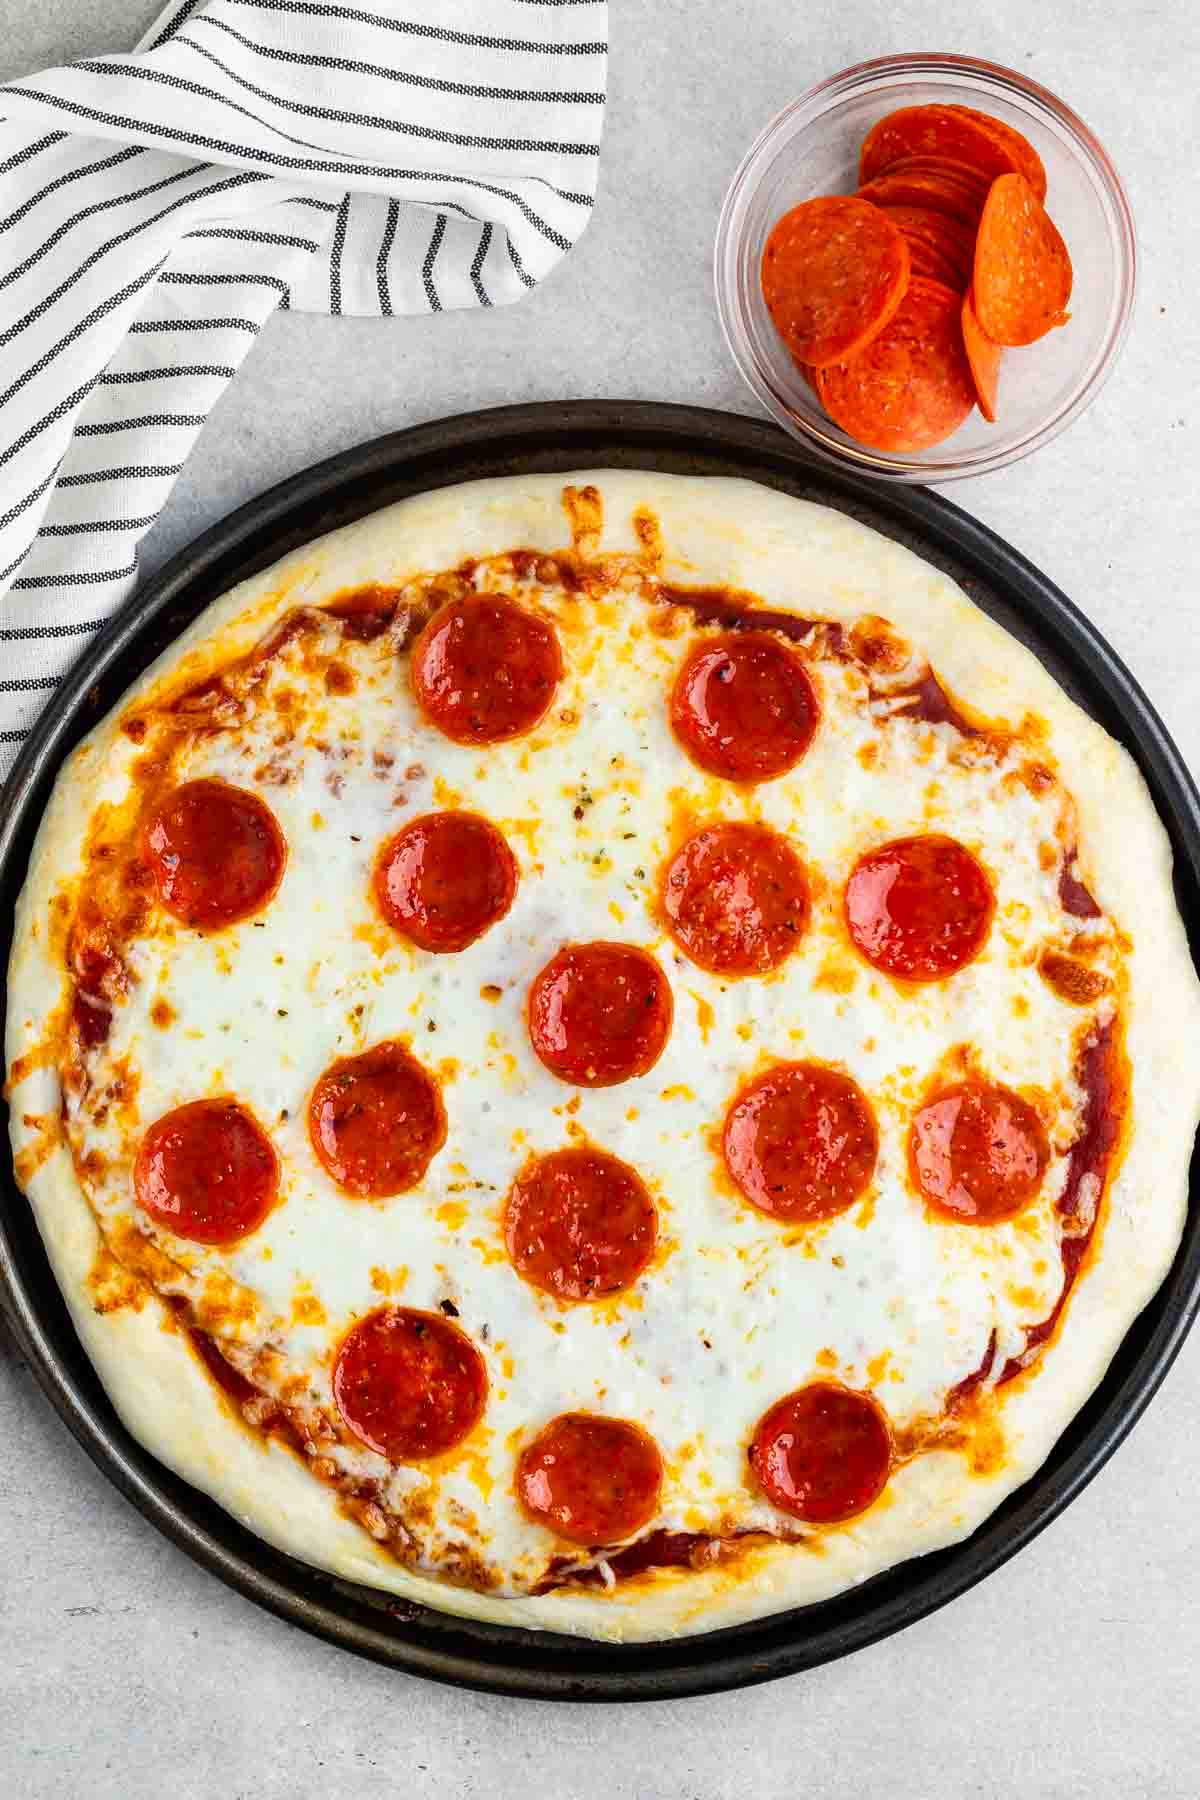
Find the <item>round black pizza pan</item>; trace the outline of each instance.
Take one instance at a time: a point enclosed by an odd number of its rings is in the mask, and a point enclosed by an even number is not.
[[[1174,844],[1177,896],[1195,956],[1200,939],[1200,800],[1182,760],[1145,695],[1099,634],[1059,590],[1015,551],[940,495],[814,465],[771,424],[700,409],[647,403],[565,402],[511,407],[434,422],[376,440],[284,482],[210,530],[143,586],[78,664],[26,744],[0,803],[0,968],[6,967],[13,910],[40,817],[59,767],[75,743],[207,603],[297,545],[414,492],[470,479],[603,466],[742,476],[839,509],[907,545],[954,577],[978,603],[1033,649],[1058,679],[1137,759]],[[680,1697],[753,1683],[823,1664],[899,1630],[964,1592],[1025,1545],[1071,1501],[1130,1431],[1175,1357],[1200,1303],[1200,1167],[1194,1157],[1188,1226],[1168,1279],[1128,1333],[1103,1382],[1036,1475],[961,1545],[900,1566],[837,1599],[735,1629],[653,1645],[613,1646],[457,1620],[324,1575],[272,1549],[149,1456],[121,1425],[78,1343],[30,1214],[4,1159],[0,1190],[0,1301],[40,1384],[91,1458],[150,1520],[199,1562],[269,1610],[329,1640],[406,1671],[495,1692],[571,1700],[624,1700]]]

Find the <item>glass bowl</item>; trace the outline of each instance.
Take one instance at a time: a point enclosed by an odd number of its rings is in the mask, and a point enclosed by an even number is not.
[[[992,470],[1018,460],[1065,429],[1096,396],[1115,363],[1129,325],[1134,301],[1137,255],[1132,213],[1116,170],[1096,136],[1060,99],[1015,71],[973,59],[941,54],[906,54],[864,62],[830,78],[791,103],[767,126],[738,169],[724,202],[716,237],[714,265],[717,306],[727,342],[744,379],[780,424],[822,457],[892,480],[942,482]],[[763,302],[759,273],[766,238],[779,217],[800,201],[817,195],[855,192],[858,151],[866,132],[879,118],[898,107],[931,102],[965,104],[1015,126],[1033,143],[1047,167],[1049,211],[1066,242],[1075,268],[1070,321],[1033,345],[1004,351],[996,425],[988,424],[977,409],[949,439],[922,452],[889,453],[857,444],[828,418],[778,336]]]

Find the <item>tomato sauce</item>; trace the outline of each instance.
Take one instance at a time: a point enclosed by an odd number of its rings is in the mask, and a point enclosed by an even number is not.
[[[1103,1197],[1123,1131],[1128,1101],[1127,1068],[1114,1021],[1098,1028],[1080,1051],[1076,1074],[1085,1095],[1082,1127],[1069,1156],[1067,1179],[1056,1208],[1064,1227],[1060,1250],[1065,1278],[1057,1301],[1049,1316],[1026,1330],[1026,1350],[1018,1357],[1010,1358],[998,1377],[998,1386],[1019,1375],[1054,1332],[1094,1236]],[[1089,1182],[1091,1191],[1084,1197],[1084,1181]]]

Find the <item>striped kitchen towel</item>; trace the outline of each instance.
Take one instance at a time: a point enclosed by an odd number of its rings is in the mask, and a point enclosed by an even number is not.
[[[70,662],[133,587],[139,540],[157,516],[213,404],[275,308],[382,315],[512,303],[540,281],[583,232],[595,197],[605,93],[607,0],[176,0],[133,55],[91,58],[0,87],[0,780]]]

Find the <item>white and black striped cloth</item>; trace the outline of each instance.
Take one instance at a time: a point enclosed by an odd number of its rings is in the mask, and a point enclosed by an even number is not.
[[[91,58],[0,87],[0,780],[65,669],[133,586],[138,542],[158,514],[211,408],[274,308],[384,315],[511,303],[539,282],[584,231],[595,196],[605,93],[607,6],[604,0],[177,0],[133,55]]]

